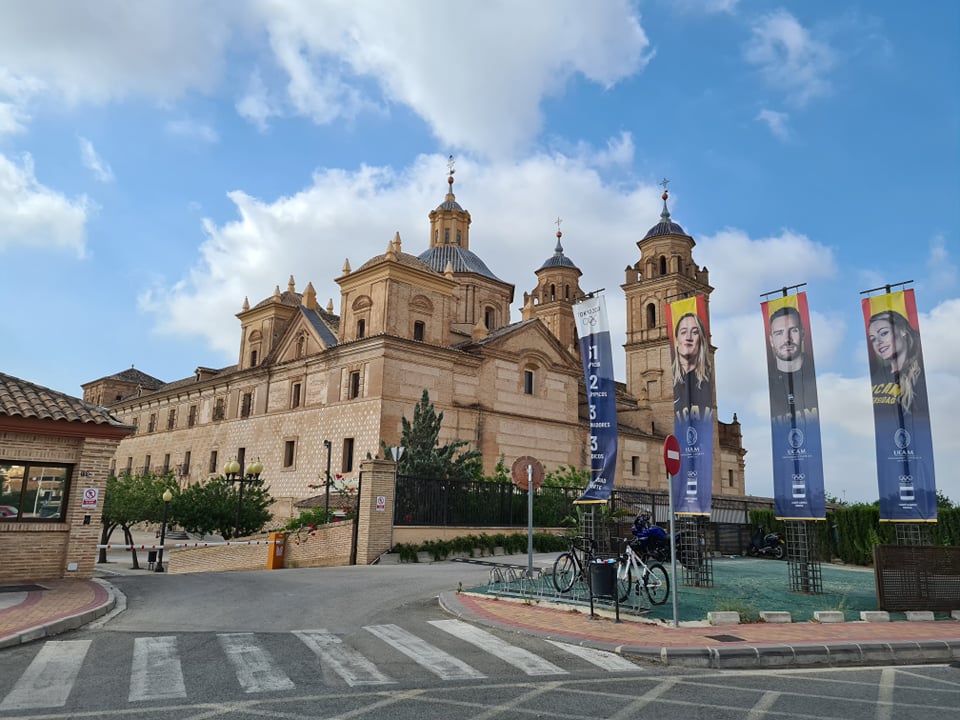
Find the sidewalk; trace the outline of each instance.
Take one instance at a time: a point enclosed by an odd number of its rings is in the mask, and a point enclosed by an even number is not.
[[[675,627],[670,622],[652,621],[621,613],[621,622],[616,624],[609,609],[599,610],[597,619],[590,619],[589,608],[452,591],[440,594],[440,604],[446,612],[474,623],[530,635],[603,649],[661,663],[709,668],[791,667],[847,665],[881,665],[960,662],[960,619],[930,621],[751,623],[717,626],[701,622]],[[60,580],[38,582],[35,589],[12,590],[7,585],[0,594],[0,648],[30,642],[83,626],[125,606],[125,597],[104,579]],[[99,573],[140,573],[148,570],[131,571],[128,560],[97,567]]]

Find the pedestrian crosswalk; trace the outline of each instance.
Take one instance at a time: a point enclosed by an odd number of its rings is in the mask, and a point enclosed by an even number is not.
[[[233,690],[248,694],[292,691],[309,681],[312,685],[334,682],[352,687],[389,685],[416,680],[417,671],[426,679],[449,681],[480,680],[495,674],[515,676],[518,671],[530,677],[554,676],[559,678],[600,668],[610,672],[641,672],[640,667],[615,654],[558,642],[526,639],[538,652],[509,643],[493,633],[456,619],[431,621],[411,630],[395,624],[368,625],[351,645],[341,635],[324,628],[294,630],[277,640],[249,632],[211,633],[222,656],[198,658],[185,650],[182,636],[168,635],[133,638],[128,675],[122,683],[127,703],[187,700],[188,694],[187,676],[198,669],[206,672],[212,664],[223,668]],[[99,663],[96,639],[45,641],[12,686],[0,683],[0,711],[65,708],[82,672]],[[304,652],[315,658],[323,672],[307,674],[290,659]],[[398,664],[399,655],[408,662]],[[8,672],[4,679],[15,677]]]

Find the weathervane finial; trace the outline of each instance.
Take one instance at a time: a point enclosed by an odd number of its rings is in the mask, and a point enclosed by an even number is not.
[[[450,175],[453,175],[455,171],[455,162],[454,157],[452,154],[448,156],[447,166]]]

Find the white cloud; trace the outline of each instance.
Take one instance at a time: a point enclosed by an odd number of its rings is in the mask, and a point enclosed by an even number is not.
[[[91,141],[80,136],[79,140],[81,159],[85,167],[89,169],[100,182],[105,183],[112,182],[114,178],[112,168],[99,155],[96,151]]]
[[[771,133],[780,140],[786,140],[789,136],[789,131],[787,127],[787,123],[789,116],[785,113],[780,112],[767,109],[763,109],[758,114],[756,119],[766,124]]]
[[[831,90],[828,75],[834,64],[834,52],[827,44],[816,39],[799,22],[794,16],[782,9],[759,17],[752,27],[752,36],[744,48],[744,56],[748,63],[756,65],[770,86],[783,92],[791,103],[801,107],[812,99],[826,95]]]
[[[0,31],[0,69],[23,84],[29,82],[71,102],[102,102],[131,95],[171,100],[188,90],[209,90],[220,75],[222,50],[229,35],[229,29],[223,18],[230,18],[230,4],[216,0],[200,4],[179,0],[161,3],[131,3],[124,0],[99,0],[93,3],[63,3],[56,0],[36,0],[28,3],[5,4]]]
[[[957,286],[957,268],[946,246],[944,235],[936,235],[931,239],[927,267],[930,275],[929,279],[934,290],[943,291],[951,290]]]
[[[740,0],[670,0],[669,4],[671,8],[686,14],[699,15],[706,15],[722,13],[732,14],[737,10]]]
[[[447,4],[442,13],[428,0],[413,0],[398,5],[353,3],[327,7],[321,15],[310,2],[261,3],[257,5],[266,22],[275,58],[287,77],[286,100],[291,110],[323,123],[381,107],[382,99],[370,97],[368,84],[372,78],[388,102],[405,104],[425,120],[443,145],[503,156],[529,143],[541,126],[540,103],[545,97],[562,91],[567,80],[578,74],[606,88],[642,70],[649,58],[649,43],[632,5],[624,0],[607,2],[602,13],[574,0],[556,0],[523,3]],[[241,111],[259,122],[283,111],[254,87],[241,104]]]
[[[28,118],[23,108],[8,102],[0,102],[0,136],[7,134],[21,133],[25,131]]]
[[[28,154],[24,155],[20,166],[0,153],[0,252],[18,246],[34,249],[46,248],[70,250],[80,257],[85,256],[86,246],[85,228],[88,217],[92,210],[91,204],[84,195],[72,200],[40,184],[36,179],[32,157]]]
[[[190,119],[181,119],[179,120],[171,120],[166,125],[167,132],[174,135],[197,140],[208,143],[218,143],[219,137],[215,129],[211,126],[205,123]]]

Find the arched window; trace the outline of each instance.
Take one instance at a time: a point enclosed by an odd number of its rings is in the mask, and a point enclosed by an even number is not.
[[[570,289],[569,285],[565,285],[564,290],[564,292],[565,300],[569,301],[570,299]]]
[[[555,301],[556,299],[556,289],[554,284],[551,284],[550,287],[549,295],[550,297],[550,301]]]
[[[488,331],[494,329],[495,325],[495,319],[496,315],[494,309],[487,307],[484,312],[484,324]]]
[[[656,327],[656,307],[654,303],[648,303],[646,310],[646,320],[647,328],[650,329]]]
[[[300,335],[297,341],[296,350],[296,358],[301,358],[305,355],[306,338],[304,335]]]
[[[667,264],[666,257],[661,255],[659,259],[660,274],[663,275],[667,273]]]
[[[444,244],[449,244],[450,242],[450,232],[449,228],[445,228],[444,233]]]

